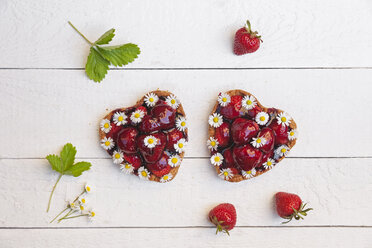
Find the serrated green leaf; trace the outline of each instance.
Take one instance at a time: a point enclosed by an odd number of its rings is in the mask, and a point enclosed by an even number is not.
[[[71,143],[67,143],[63,148],[60,154],[60,156],[62,163],[62,173],[70,168],[74,163],[76,153],[76,149]]]
[[[100,45],[109,44],[109,43],[113,38],[115,36],[114,31],[115,33],[115,29],[113,28],[109,30],[104,33],[95,43],[95,44]]]
[[[99,82],[103,80],[108,71],[110,62],[108,61],[103,57],[92,47],[90,49],[90,53],[87,60],[86,67],[86,73],[90,79],[91,79],[96,82]]]
[[[112,65],[117,66],[122,66],[134,61],[134,59],[138,57],[138,54],[140,54],[140,50],[138,46],[134,44],[130,43],[118,46],[98,47],[97,48],[100,53],[106,60],[110,61]]]
[[[52,154],[54,155],[49,155],[45,158],[48,160],[52,167],[52,169],[58,172],[63,173],[63,166],[61,158],[59,156]]]
[[[82,173],[83,172],[90,169],[91,165],[91,163],[82,161],[83,162],[80,162],[76,163],[67,170],[66,169],[65,174],[75,176],[73,177],[77,177],[81,175]]]

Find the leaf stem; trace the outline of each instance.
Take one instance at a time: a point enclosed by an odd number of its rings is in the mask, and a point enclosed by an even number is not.
[[[73,24],[69,21],[68,22],[72,28],[82,36],[92,47],[94,44],[95,43],[93,43],[86,38]]]
[[[58,220],[58,222],[62,221],[62,220],[70,215],[74,210],[71,209],[68,213]]]
[[[56,216],[55,217],[54,219],[49,222],[51,223],[58,218],[61,214],[65,212],[69,207],[67,207],[63,210]]]
[[[46,212],[49,212],[51,201],[52,197],[56,187],[62,176],[62,174],[60,174],[54,186],[53,187],[52,191],[49,198],[48,205]]]
[[[82,214],[80,215],[68,217],[63,218],[65,219],[70,219],[84,216],[88,216],[88,214]]]

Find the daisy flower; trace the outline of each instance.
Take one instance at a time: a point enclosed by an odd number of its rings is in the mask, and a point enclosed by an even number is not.
[[[117,126],[124,125],[127,123],[127,117],[124,112],[116,112],[115,114],[114,112],[113,120],[114,122]]]
[[[287,155],[289,151],[289,147],[285,145],[282,145],[275,150],[275,154],[280,157],[285,156]]]
[[[110,136],[109,138],[105,137],[101,140],[101,145],[105,150],[109,150],[113,148],[114,146],[114,142],[112,138]]]
[[[216,152],[219,144],[219,142],[214,137],[210,137],[208,141],[207,142],[208,149],[212,151],[215,150]]]
[[[112,154],[113,161],[115,164],[119,164],[123,162],[124,158],[123,157],[123,153],[120,151],[114,151],[113,156]]]
[[[181,159],[179,155],[172,155],[168,160],[168,164],[172,167],[176,167],[180,165],[181,161]]]
[[[259,125],[265,125],[269,120],[269,115],[265,112],[260,112],[256,115],[255,120]]]
[[[153,148],[157,145],[158,141],[159,140],[155,137],[151,135],[147,136],[146,136],[144,140],[144,145],[149,148]]]
[[[167,174],[162,177],[161,176],[160,182],[163,183],[170,181],[173,177],[174,176],[170,173]]]
[[[144,167],[143,166],[138,169],[138,174],[141,179],[145,180],[149,180],[150,174],[148,170]]]
[[[288,132],[288,138],[289,140],[293,140],[297,138],[298,133],[296,129],[292,129],[292,130]]]
[[[254,108],[257,104],[256,100],[254,96],[250,96],[249,95],[245,96],[242,100],[242,105],[246,110],[250,110]]]
[[[79,209],[79,205],[74,202],[72,202],[72,201],[68,203],[68,207],[72,210],[78,210]]]
[[[133,173],[134,169],[132,165],[131,164],[126,162],[127,163],[121,164],[120,168],[121,170],[121,171],[127,174],[129,174]]]
[[[262,146],[266,144],[266,139],[262,137],[257,137],[259,138],[253,138],[252,137],[253,141],[251,141],[252,146],[256,148],[262,147]]]
[[[100,128],[104,133],[108,133],[111,129],[111,127],[110,120],[106,119],[103,119],[100,123]]]
[[[146,104],[148,107],[152,107],[155,106],[155,105],[159,99],[159,98],[156,94],[152,93],[147,93],[149,94],[145,95],[145,99],[144,100]]]
[[[231,101],[231,99],[230,95],[229,95],[225,93],[221,93],[218,97],[218,101],[221,106],[224,107],[228,105]]]
[[[80,205],[79,208],[80,212],[83,213],[85,209],[86,208],[82,205]]]
[[[182,138],[175,144],[174,145],[174,149],[175,149],[177,153],[181,153],[185,151],[185,148],[187,144],[187,141],[183,138]]]
[[[180,131],[185,131],[187,127],[187,125],[186,118],[182,116],[180,117],[178,117],[176,121],[176,128]]]
[[[263,164],[264,168],[267,169],[272,169],[275,164],[276,164],[274,160],[270,158],[264,163]]]
[[[247,179],[250,178],[254,177],[256,175],[256,171],[254,167],[253,169],[252,169],[249,171],[242,171],[242,173],[243,177]]]
[[[216,166],[220,166],[222,163],[224,158],[223,157],[221,153],[217,153],[213,155],[210,159],[211,163]]]
[[[209,118],[208,123],[209,121],[209,125],[215,128],[216,128],[222,125],[223,121],[223,120],[222,116],[219,113],[215,113],[209,116]]]
[[[91,209],[88,213],[88,217],[90,221],[93,221],[96,215],[96,213],[92,210]]]
[[[283,125],[289,126],[290,123],[292,118],[286,113],[285,112],[281,112],[283,113],[278,114],[276,118],[277,119],[277,123]]]
[[[139,123],[141,122],[143,117],[144,117],[144,111],[139,109],[135,110],[131,115],[130,118],[133,123]]]
[[[219,177],[225,180],[228,180],[232,178],[233,176],[233,174],[230,168],[226,168],[228,169],[222,169],[219,174]]]
[[[165,101],[166,101],[166,103],[174,109],[177,109],[180,103],[179,102],[177,98],[172,94],[168,96]]]
[[[85,186],[85,192],[89,194],[90,193],[92,193],[93,187],[91,185],[87,184]]]
[[[85,206],[87,202],[86,198],[82,196],[81,195],[78,199],[80,205],[81,205]]]

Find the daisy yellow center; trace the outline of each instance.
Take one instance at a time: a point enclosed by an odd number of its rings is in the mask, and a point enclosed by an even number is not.
[[[128,164],[125,164],[125,168],[128,169],[131,167],[130,164],[126,163]]]
[[[285,147],[284,149],[283,147],[281,150],[282,153],[285,153],[286,151]]]
[[[251,174],[252,172],[251,171],[247,171],[247,174]]]
[[[107,123],[105,123],[104,126],[104,128],[109,128],[109,124]]]
[[[285,117],[281,117],[281,121],[284,122],[288,121],[287,120],[287,118]]]
[[[118,119],[118,121],[121,121],[119,122],[123,121],[123,116],[119,116]]]
[[[256,143],[261,143],[261,139],[260,138],[256,140]]]
[[[251,105],[252,103],[252,101],[251,100],[247,100],[246,103],[247,105]]]
[[[294,136],[294,132],[292,130],[290,133],[290,136]]]
[[[260,119],[260,121],[265,121],[265,117],[263,116],[261,116]]]
[[[90,192],[89,191],[91,190],[89,186],[87,188],[86,186],[86,191]]]
[[[139,113],[135,113],[134,116],[135,118],[139,118],[140,116],[140,114]]]
[[[222,99],[223,102],[226,102],[227,100],[226,96],[225,98],[224,96]]]
[[[211,141],[210,145],[211,143],[211,146],[215,146],[216,144],[216,142],[215,141]]]
[[[185,122],[181,122],[181,126],[183,127],[187,125],[186,124]]]
[[[148,143],[151,144],[155,143],[154,142],[154,141],[151,137],[149,140],[148,138]]]
[[[105,144],[105,146],[109,146],[110,145],[110,141],[106,141]]]
[[[220,161],[220,157],[216,156],[214,159],[215,162],[219,162]]]
[[[228,176],[230,174],[226,171],[222,174],[224,174],[224,176]]]
[[[143,177],[147,177],[147,172],[146,171],[142,171],[141,174]]]
[[[82,206],[80,206],[80,210],[84,210],[84,207]]]
[[[179,143],[178,146],[179,148],[183,148],[184,144],[183,146],[183,143]]]
[[[86,202],[85,199],[81,199],[81,202],[84,203]]]
[[[171,161],[174,165],[175,164],[178,162],[178,159],[174,157],[174,158],[171,159]]]
[[[91,217],[94,217],[95,216],[95,212],[91,212]]]
[[[272,164],[271,160],[270,162],[269,160],[267,163],[268,166],[271,166]]]
[[[149,98],[150,103],[151,102],[154,102],[154,98]]]
[[[213,120],[213,122],[217,123],[219,120],[219,118],[218,117],[214,117]]]
[[[115,156],[116,159],[119,159],[121,157],[119,153],[116,153]]]
[[[166,175],[162,178],[165,180],[168,180],[169,176],[168,178],[168,175]]]
[[[170,102],[172,103],[170,104],[175,104],[176,102],[175,98],[174,100],[173,98]]]
[[[75,207],[75,204],[74,203],[70,203],[71,208],[72,207]]]

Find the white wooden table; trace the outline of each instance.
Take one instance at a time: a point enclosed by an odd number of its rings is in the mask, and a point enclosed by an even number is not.
[[[226,0],[101,1],[45,0],[34,1],[0,0],[0,214],[0,247],[257,247],[372,247],[372,116],[371,112],[372,102],[372,2],[365,0],[268,1]],[[255,94],[264,105],[277,107],[287,111],[296,119],[300,132],[298,143],[290,155],[272,171],[254,179],[234,184],[219,179],[209,163],[206,142],[207,117],[219,92],[239,87]],[[110,109],[130,105],[147,92],[158,88],[170,90],[179,96],[188,115],[190,140],[185,160],[175,180],[167,184],[140,181],[137,177],[122,174],[99,145],[98,122]],[[93,40],[110,28],[116,28],[115,44],[131,42],[138,44],[142,52],[136,61],[123,69],[111,70],[100,85],[88,80],[83,69],[89,49],[87,45],[68,24],[68,19]],[[78,149],[78,160],[92,161],[92,169],[79,178],[63,177],[55,192],[50,213],[44,212],[50,191],[57,177],[44,158],[48,153],[57,153],[66,142],[72,142]],[[85,182],[93,183],[97,190],[90,200],[97,213],[97,220],[91,224],[84,218],[49,225],[50,219],[63,208],[65,201],[77,194]],[[282,226],[273,209],[273,194],[278,191],[296,192],[315,209],[305,220]],[[235,32],[248,18],[265,40],[257,53],[239,57],[232,54],[232,40]],[[210,208],[221,202],[232,202],[239,212],[237,226],[230,235],[216,235],[206,216]]]

